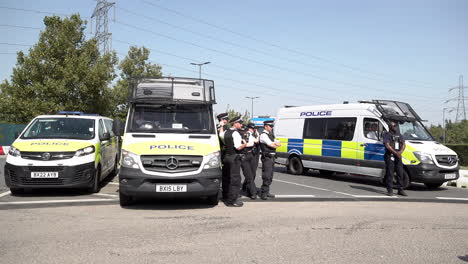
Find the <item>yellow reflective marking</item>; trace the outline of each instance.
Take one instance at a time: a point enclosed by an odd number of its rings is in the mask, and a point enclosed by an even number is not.
[[[277,152],[286,153],[288,152],[288,138],[276,138],[280,141],[281,145],[281,146],[276,149]]]
[[[322,140],[312,139],[304,139],[304,144],[303,151],[305,155],[311,155],[318,156],[322,156]]]
[[[403,164],[408,165],[416,165],[420,164],[420,162],[413,153],[413,151],[416,151],[416,149],[412,147],[407,145],[403,153],[402,154],[402,158]]]
[[[144,142],[123,145],[121,148],[139,155],[203,155],[207,155],[214,152],[219,151],[219,147],[215,145],[194,142],[180,141],[152,141],[148,142]]]
[[[60,140],[27,140],[25,141],[13,142],[13,146],[21,151],[44,152],[51,152],[74,151],[93,145],[91,141],[86,141]]]
[[[358,142],[344,141],[342,141],[341,152],[341,157],[344,158],[356,159],[357,155]]]
[[[101,159],[101,149],[100,151],[101,146],[100,142],[99,142],[95,144],[95,154],[94,152],[95,158],[95,165],[97,166],[99,163]]]

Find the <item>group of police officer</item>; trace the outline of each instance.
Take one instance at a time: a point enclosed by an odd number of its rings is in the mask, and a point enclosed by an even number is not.
[[[218,129],[218,134],[220,138],[223,165],[222,172],[222,198],[227,207],[242,207],[243,203],[239,199],[241,192],[250,198],[254,200],[259,196],[264,201],[275,196],[269,192],[273,177],[274,162],[277,148],[282,145],[276,140],[273,131],[273,121],[264,121],[264,130],[260,135],[252,122],[244,126],[241,116],[237,116],[229,121],[227,113],[222,113],[217,116],[219,122]],[[262,161],[262,187],[258,190],[255,184],[256,174],[260,156]],[[241,185],[241,169],[244,176],[244,181]],[[231,123],[231,128],[228,129],[227,123]]]

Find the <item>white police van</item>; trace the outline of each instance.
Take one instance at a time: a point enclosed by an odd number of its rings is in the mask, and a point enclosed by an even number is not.
[[[406,140],[406,148],[402,155],[404,167],[404,177],[403,181],[406,188],[411,182],[420,182],[431,188],[437,188],[447,181],[459,178],[459,167],[457,153],[435,141],[423,124],[421,119],[409,104],[400,102],[383,100],[374,100],[370,102],[362,102],[355,104],[347,104],[288,107],[279,110],[275,123],[275,134],[282,144],[277,150],[277,162],[287,166],[289,172],[293,174],[301,174],[310,169],[320,170],[324,174],[329,174],[333,172],[343,172],[378,177],[384,177],[384,157],[385,149],[382,139],[382,132],[388,129],[387,121],[396,121],[399,130]]]
[[[214,82],[210,80],[185,78],[166,77],[164,78],[151,78],[137,79],[131,82],[131,93],[127,118],[122,145],[122,153],[119,172],[120,188],[119,186],[120,204],[124,206],[133,203],[137,197],[171,198],[176,197],[207,197],[208,202],[214,205],[218,204],[221,174],[220,148],[213,115],[213,106],[215,99]]]
[[[4,171],[6,184],[10,189],[12,194],[20,194],[24,189],[43,188],[83,188],[93,192],[99,192],[100,181],[111,173],[116,172],[118,160],[118,140],[113,131],[113,119],[93,114],[86,114],[79,112],[69,112],[63,111],[56,115],[42,115],[34,118],[12,144],[7,157]]]

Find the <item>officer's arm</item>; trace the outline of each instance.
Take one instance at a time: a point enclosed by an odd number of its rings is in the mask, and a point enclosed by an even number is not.
[[[394,149],[393,149],[391,145],[387,142],[386,144],[385,142],[385,145],[386,149],[390,151],[392,153],[397,156],[399,156],[399,153]]]
[[[402,140],[401,144],[402,146],[400,152],[399,150],[400,155],[403,153],[406,147],[405,140]]]
[[[247,144],[246,143],[242,143],[242,138],[240,134],[237,131],[233,133],[234,146],[237,150],[241,150],[245,148]]]

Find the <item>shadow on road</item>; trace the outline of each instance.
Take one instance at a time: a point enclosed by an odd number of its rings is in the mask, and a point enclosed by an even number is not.
[[[215,207],[215,206],[207,204],[206,200],[201,198],[189,199],[143,199],[139,198],[141,199],[136,200],[135,204],[128,206],[123,207],[124,209],[135,210],[182,210],[203,209],[209,209]]]
[[[386,189],[376,189],[369,187],[363,186],[349,185],[349,187],[356,189],[372,192],[374,192],[380,194],[387,194]]]
[[[466,256],[458,256],[459,259],[464,261],[467,262],[468,262],[468,255],[464,255]]]

